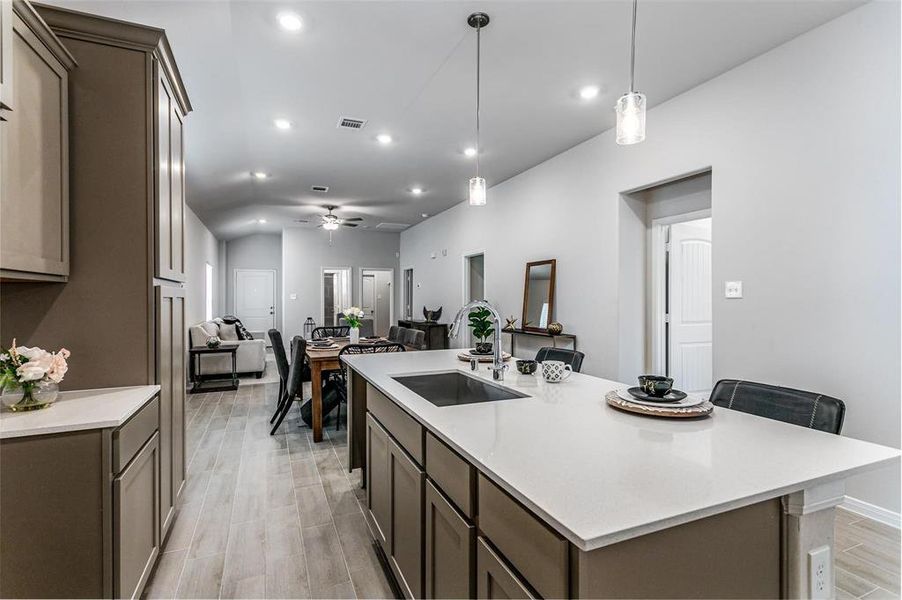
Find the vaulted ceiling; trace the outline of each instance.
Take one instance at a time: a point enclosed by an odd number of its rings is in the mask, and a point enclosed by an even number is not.
[[[614,125],[613,103],[626,88],[631,3],[623,0],[595,1],[327,1],[313,2],[54,0],[57,5],[166,28],[195,110],[186,121],[188,202],[217,236],[226,239],[262,231],[276,231],[323,212],[322,204],[337,204],[339,217],[363,217],[363,226],[376,230],[380,223],[414,224],[463,200],[475,164],[461,152],[475,142],[475,35],[465,19],[475,9],[489,13],[492,22],[483,32],[482,173],[491,187]],[[639,0],[636,83],[653,107],[863,3],[858,0],[665,0]],[[278,14],[295,12],[304,22],[299,32],[287,32],[278,25]],[[358,132],[335,127],[341,116],[365,119],[368,123]],[[598,85],[600,94],[584,101],[578,91],[585,85]],[[282,131],[273,125],[276,118],[289,119],[293,128]],[[374,138],[383,132],[393,136],[386,146]],[[310,191],[316,184],[330,187],[327,195]],[[264,181],[251,177],[252,170],[268,174]],[[649,119],[648,136],[655,136],[653,118]],[[424,190],[418,197],[410,192],[415,186]]]

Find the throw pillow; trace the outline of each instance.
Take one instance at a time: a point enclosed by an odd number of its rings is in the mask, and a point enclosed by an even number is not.
[[[211,337],[203,327],[198,325],[189,328],[190,342],[193,347],[202,347],[206,345],[207,340]]]
[[[219,336],[219,327],[216,323],[211,321],[207,321],[200,325],[206,332],[208,336]]]
[[[220,338],[224,341],[239,341],[239,337],[236,328],[235,324],[228,324],[222,323],[219,328],[220,334]]]

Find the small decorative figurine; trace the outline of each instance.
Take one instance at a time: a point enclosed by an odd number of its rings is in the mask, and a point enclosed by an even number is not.
[[[207,347],[211,349],[217,349],[221,344],[221,339],[217,336],[211,336],[206,343]]]
[[[552,335],[560,335],[563,331],[563,325],[558,322],[553,322],[547,325],[547,332]]]
[[[516,322],[519,320],[512,315],[508,318],[506,318],[506,324],[503,328],[503,330],[508,331],[512,331],[516,329]]]
[[[423,310],[423,316],[427,322],[437,322],[441,318],[443,306],[439,308],[435,310],[428,310],[424,305]]]

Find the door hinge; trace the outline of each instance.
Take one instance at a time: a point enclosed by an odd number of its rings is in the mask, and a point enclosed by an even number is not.
[[[664,246],[665,252],[669,252],[671,249],[671,244],[668,240],[668,242],[665,242]]]
[[[664,315],[664,323],[666,324],[670,323],[670,315],[669,313]]]

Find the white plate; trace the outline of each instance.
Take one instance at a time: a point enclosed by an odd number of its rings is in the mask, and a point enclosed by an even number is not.
[[[634,397],[625,389],[617,389],[617,395],[622,399],[639,405],[661,407],[684,408],[696,406],[705,402],[706,398],[699,396],[687,395],[685,399],[675,402],[656,402],[640,400]]]

